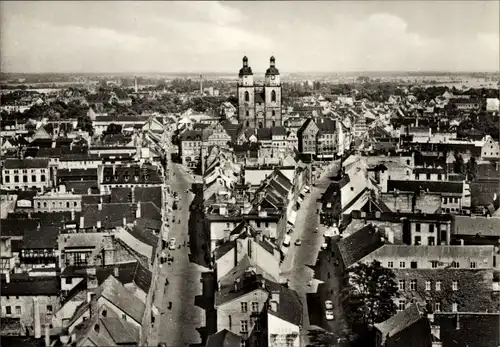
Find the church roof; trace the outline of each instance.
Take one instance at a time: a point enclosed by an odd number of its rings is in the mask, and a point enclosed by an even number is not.
[[[239,75],[240,77],[244,75],[253,75],[253,73],[251,67],[247,66],[243,66],[239,71]]]
[[[279,70],[274,66],[270,66],[266,71],[266,76],[269,75],[279,75]]]

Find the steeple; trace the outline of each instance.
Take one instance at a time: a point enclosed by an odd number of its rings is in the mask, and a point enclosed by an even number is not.
[[[253,73],[251,67],[248,66],[248,60],[247,56],[244,56],[243,59],[243,66],[240,70],[239,73],[239,77],[241,77],[245,75],[253,75]]]
[[[273,56],[271,56],[270,61],[270,65],[271,67],[275,67],[275,57]]]
[[[272,56],[270,58],[270,66],[266,71],[266,76],[271,75],[279,75],[279,71],[275,66],[275,58],[276,57]]]
[[[247,67],[248,65],[248,60],[247,56],[244,56],[243,59],[243,67]]]

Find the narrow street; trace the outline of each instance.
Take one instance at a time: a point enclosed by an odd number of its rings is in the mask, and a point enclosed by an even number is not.
[[[311,191],[305,198],[298,211],[294,231],[291,235],[291,244],[287,255],[286,255],[281,268],[283,276],[288,279],[290,288],[296,290],[302,300],[304,310],[303,329],[303,335],[301,339],[302,346],[306,346],[308,342],[307,332],[314,325],[324,317],[324,307],[309,307],[310,299],[311,296],[317,296],[316,292],[318,288],[319,281],[313,279],[314,273],[313,267],[315,266],[321,246],[324,240],[323,235],[324,230],[319,223],[319,216],[316,212],[320,205],[317,201],[329,186],[331,173],[325,170],[317,181],[315,187],[311,187]],[[293,245],[298,238],[303,242],[300,246]]]
[[[202,274],[209,269],[194,263],[190,262],[190,237],[188,228],[190,216],[190,205],[194,195],[185,191],[191,188],[192,178],[177,164],[173,164],[171,168],[173,176],[170,185],[172,190],[178,192],[180,200],[177,209],[172,212],[174,222],[170,222],[169,238],[176,238],[177,250],[164,250],[167,254],[173,257],[174,261],[169,265],[165,262],[160,272],[161,280],[168,279],[168,284],[165,288],[162,304],[160,306],[161,315],[158,341],[166,343],[168,347],[183,347],[189,345],[196,345],[202,342],[200,336],[199,329],[205,326],[205,313],[203,309],[195,305],[195,298],[202,294]],[[172,306],[169,310],[170,302]]]

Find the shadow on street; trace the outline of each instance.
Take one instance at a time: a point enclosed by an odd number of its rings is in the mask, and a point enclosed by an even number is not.
[[[189,231],[188,229],[189,236],[190,248],[189,261],[210,269],[210,260],[207,249],[207,244],[204,233],[204,217],[202,209],[203,203],[203,192],[200,184],[193,184],[192,190],[195,195],[190,207],[190,213],[188,225]]]

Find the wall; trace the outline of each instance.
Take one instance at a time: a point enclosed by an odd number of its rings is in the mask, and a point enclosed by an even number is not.
[[[3,169],[3,175],[2,186],[6,189],[16,189],[17,186],[20,189],[25,189],[31,187],[35,187],[39,189],[45,188],[51,186],[51,178],[48,168],[37,169],[23,169],[9,170]],[[27,178],[27,182],[24,182],[23,178],[25,175]],[[18,182],[15,182],[15,177],[18,177]],[[9,182],[6,182],[8,176]]]
[[[268,347],[289,347],[291,346],[296,347],[300,347],[300,331],[299,327],[291,323],[281,319],[270,313],[267,315],[268,319]],[[287,344],[287,335],[289,336],[295,334],[295,339],[293,340],[293,344]]]
[[[1,317],[19,317],[21,321],[29,330],[31,335],[33,335],[34,315],[33,296],[12,296],[8,297],[3,295],[0,297],[1,313]],[[60,309],[60,300],[58,296],[37,296],[39,308],[40,310],[41,324],[45,323],[48,311],[47,309],[47,305],[51,305],[53,314]],[[6,312],[6,306],[10,306],[12,314],[7,316]],[[21,310],[21,314],[16,314],[16,306],[20,306]]]
[[[252,328],[250,323],[250,319],[252,308],[252,302],[258,302],[260,311],[262,310],[264,304],[267,300],[269,295],[267,291],[259,289],[226,303],[222,306],[216,307],[217,311],[217,331],[225,329],[229,330],[235,334],[240,335],[240,322],[246,320],[248,321],[248,330],[250,334]],[[241,302],[246,302],[248,309],[246,313],[241,312]],[[229,324],[231,320],[231,327]]]
[[[483,256],[459,256],[460,252],[457,250],[462,246],[435,246],[438,247],[455,247],[458,252],[447,252],[443,251],[440,256],[435,257],[431,256],[417,255],[402,255],[390,254],[390,251],[385,254],[384,247],[393,247],[389,245],[384,245],[384,246],[375,251],[361,260],[365,263],[370,263],[375,259],[381,262],[383,267],[388,267],[388,262],[392,261],[395,269],[400,268],[400,262],[405,262],[405,268],[410,268],[411,262],[417,262],[417,269],[431,269],[431,261],[438,261],[438,268],[450,268],[452,262],[456,261],[460,263],[460,268],[470,269],[470,261],[476,261],[476,269],[491,269],[493,266],[493,247],[491,247],[492,252]],[[413,248],[417,246],[409,246]]]
[[[62,212],[77,211],[81,211],[82,207],[81,201],[82,199],[81,195],[63,194],[56,193],[52,195],[46,195],[38,196],[34,197],[33,203],[35,212]]]
[[[88,159],[90,160],[78,160],[66,161],[60,160],[59,163],[58,168],[61,169],[81,169],[98,168],[99,165],[102,165],[102,160],[92,160]]]

